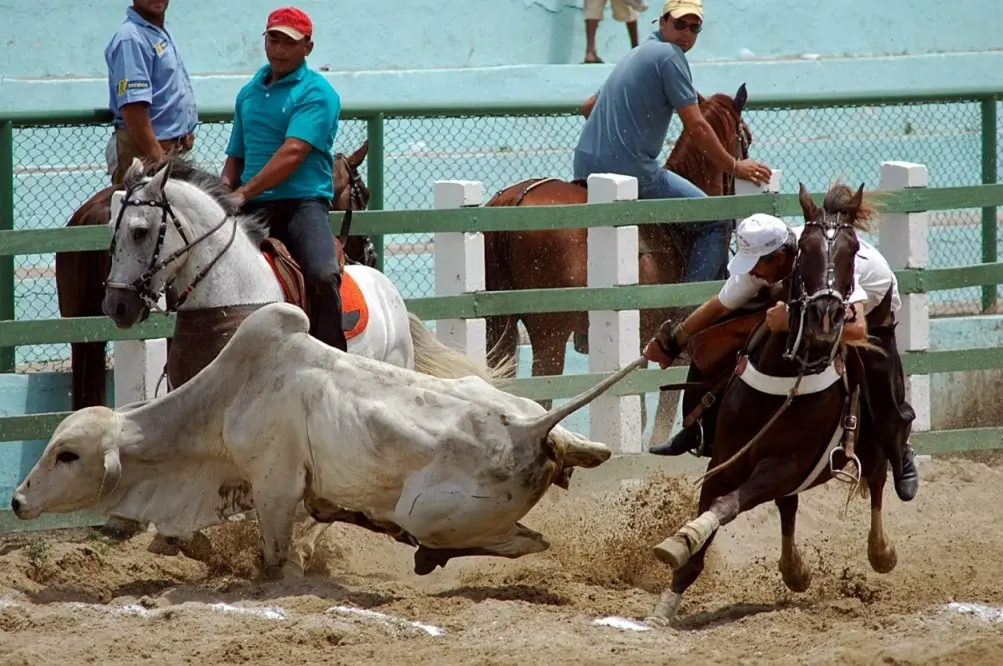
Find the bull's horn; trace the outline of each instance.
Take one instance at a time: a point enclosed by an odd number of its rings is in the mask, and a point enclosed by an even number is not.
[[[642,356],[606,378],[593,387],[579,394],[560,407],[555,407],[539,417],[528,423],[525,427],[535,438],[542,439],[546,437],[552,429],[565,418],[579,409],[587,405],[629,374],[646,363],[646,359]]]
[[[121,462],[117,448],[108,448],[104,454],[104,473],[98,499],[102,499],[114,491],[118,484],[121,473]]]

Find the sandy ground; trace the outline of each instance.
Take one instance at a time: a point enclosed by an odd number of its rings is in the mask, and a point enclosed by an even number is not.
[[[842,519],[846,487],[835,482],[802,496],[797,539],[814,572],[812,587],[801,595],[785,590],[776,567],[780,547],[778,515],[772,505],[757,508],[723,529],[714,544],[703,576],[687,594],[680,612],[681,629],[648,628],[643,621],[670,573],[650,555],[651,547],[693,514],[692,476],[648,475],[602,485],[576,474],[571,493],[554,489],[525,521],[551,538],[552,550],[516,561],[466,558],[419,579],[411,571],[413,550],[357,528],[332,526],[324,537],[307,579],[265,582],[258,577],[257,530],[250,522],[209,531],[220,556],[211,564],[147,553],[148,533],[115,545],[87,530],[7,540],[0,554],[0,664],[408,664],[664,664],[682,661],[699,664],[1001,664],[1003,655],[1003,465],[998,457],[925,459],[919,497],[911,504],[901,504],[890,487],[886,495],[886,527],[898,550],[898,568],[883,576],[872,571],[867,562],[868,501],[856,499]]]

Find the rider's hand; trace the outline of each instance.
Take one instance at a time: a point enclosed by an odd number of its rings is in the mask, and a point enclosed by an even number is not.
[[[766,315],[766,322],[769,329],[773,332],[784,332],[789,330],[789,311],[786,303],[779,301],[776,304],[768,309]]]
[[[661,326],[655,337],[648,342],[642,354],[647,360],[657,362],[664,369],[673,363],[676,358],[681,355],[683,350],[677,339],[675,330],[670,321],[666,321]]]
[[[736,178],[753,182],[757,184],[769,183],[772,175],[772,170],[765,164],[749,159],[744,159],[736,162],[734,170],[734,174]]]
[[[229,198],[232,203],[238,210],[242,208],[246,201],[245,196],[242,190],[239,188],[233,192],[229,196]]]

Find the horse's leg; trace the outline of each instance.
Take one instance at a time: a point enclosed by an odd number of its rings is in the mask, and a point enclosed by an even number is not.
[[[705,564],[706,553],[714,539],[716,532],[712,532],[701,546],[687,561],[682,567],[674,571],[673,578],[670,586],[663,591],[651,614],[645,620],[661,626],[668,626],[674,623],[684,593],[697,579],[702,572]],[[701,488],[698,510],[701,514],[708,509],[723,490],[718,479],[712,479]]]
[[[523,317],[532,347],[532,376],[559,376],[563,374],[565,363],[566,345],[573,327],[571,318],[563,312],[554,314],[531,314]],[[539,403],[546,409],[551,409],[552,400],[540,400]]]
[[[894,569],[897,563],[897,553],[893,542],[889,539],[884,531],[882,509],[884,487],[887,479],[887,465],[882,455],[881,462],[876,471],[867,480],[871,502],[871,520],[868,538],[868,558],[873,570],[879,573],[889,573]]]
[[[727,524],[740,514],[777,497],[777,487],[788,481],[798,473],[800,461],[795,457],[785,458],[767,458],[759,461],[746,481],[735,490],[714,500],[706,510],[656,547],[654,551],[655,557],[675,570],[681,569],[702,547],[707,540],[722,526]]]
[[[795,536],[796,517],[798,506],[798,495],[776,498],[775,503],[779,511],[781,524],[782,550],[779,562],[779,568],[785,585],[794,592],[804,592],[809,588],[812,579],[811,570],[803,561],[796,545]]]

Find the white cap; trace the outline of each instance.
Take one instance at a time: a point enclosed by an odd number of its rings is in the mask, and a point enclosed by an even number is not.
[[[757,213],[740,221],[736,231],[737,241],[737,252],[728,265],[730,275],[746,274],[753,269],[759,259],[772,253],[781,247],[788,238],[790,231],[787,225],[780,219],[771,215],[763,213]]]

